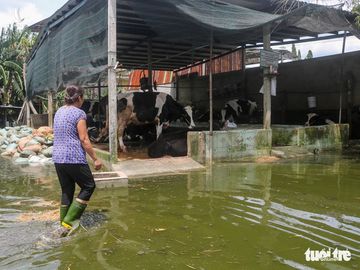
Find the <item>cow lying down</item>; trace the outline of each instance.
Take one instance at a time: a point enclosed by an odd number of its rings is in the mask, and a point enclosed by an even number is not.
[[[308,113],[307,115],[308,119],[306,123],[305,122],[305,126],[315,126],[322,125],[335,124],[335,122],[325,117],[319,116],[318,114],[314,113]]]
[[[156,127],[156,136],[158,139],[162,132],[163,126],[169,124],[169,122],[174,121],[181,118],[184,119],[190,129],[195,127],[192,116],[192,110],[190,106],[184,107],[177,102],[168,94],[160,92],[133,92],[129,93],[122,93],[118,95],[117,108],[117,125],[119,148],[126,153],[126,147],[123,141],[124,131],[127,126],[131,124],[138,125],[142,125],[150,123],[154,123]],[[109,124],[107,119],[105,128],[101,132],[97,141],[101,141],[102,138],[107,136]]]
[[[158,158],[166,155],[175,157],[182,156],[187,156],[187,133],[190,129],[178,128],[173,128],[171,127],[165,131],[167,132],[162,133],[158,139],[149,145],[148,149],[148,153],[149,157],[154,158]]]

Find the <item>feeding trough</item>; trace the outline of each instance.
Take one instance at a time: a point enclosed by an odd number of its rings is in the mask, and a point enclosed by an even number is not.
[[[95,181],[98,187],[126,187],[128,184],[128,176],[121,172],[94,172],[93,175]]]

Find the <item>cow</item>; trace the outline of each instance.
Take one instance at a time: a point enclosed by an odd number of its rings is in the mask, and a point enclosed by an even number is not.
[[[88,128],[92,127],[96,127],[98,128],[102,126],[101,116],[105,115],[106,105],[107,100],[107,96],[100,99],[100,103],[99,101],[85,100],[80,109],[81,109],[85,112],[87,116],[87,120],[86,120]]]
[[[224,107],[221,111],[221,125],[224,126],[224,125],[227,121],[242,122],[249,122],[254,113],[257,109],[257,105],[256,102],[250,100],[244,99],[234,99],[227,102]]]
[[[105,115],[106,110],[106,106],[105,104],[107,100],[107,96],[100,99],[100,103],[99,101],[87,100],[85,100],[80,108],[82,110],[86,113],[86,119],[87,129],[89,137],[92,142],[96,142],[97,139],[100,133],[101,127],[102,129],[105,125],[103,116]],[[106,140],[105,137],[104,140]]]
[[[175,157],[182,156],[187,156],[187,132],[190,130],[186,128],[176,128],[170,127],[163,132],[158,139],[150,144],[148,148],[148,153],[149,157],[154,158],[158,158],[167,155]]]
[[[308,119],[306,123],[305,121],[305,126],[314,126],[323,125],[334,124],[336,123],[326,117],[322,117],[315,113],[308,113],[307,115]]]
[[[126,147],[123,141],[124,131],[127,126],[131,124],[138,125],[143,125],[149,123],[154,123],[156,127],[156,138],[159,138],[160,135],[164,126],[168,126],[170,122],[182,118],[185,120],[191,130],[195,125],[192,116],[192,108],[189,106],[184,107],[177,102],[168,94],[160,92],[131,92],[129,93],[120,93],[117,98],[117,118],[118,140],[120,149],[124,152],[126,152]],[[98,141],[104,136],[108,135],[108,128],[109,124],[107,119],[106,125],[100,134]]]

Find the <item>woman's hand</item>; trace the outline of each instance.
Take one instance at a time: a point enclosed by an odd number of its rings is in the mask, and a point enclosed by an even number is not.
[[[95,170],[97,170],[101,169],[102,165],[102,163],[99,159],[95,159],[97,160],[94,160],[94,164]]]

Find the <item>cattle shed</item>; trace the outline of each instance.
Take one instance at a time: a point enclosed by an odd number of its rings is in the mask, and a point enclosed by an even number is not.
[[[78,84],[84,86],[95,86],[101,83],[108,88],[109,105],[110,137],[109,147],[111,160],[117,161],[116,99],[117,93],[117,69],[171,70],[176,71],[203,62],[209,62],[210,68],[214,58],[242,49],[259,46],[269,53],[272,45],[277,45],[334,38],[345,35],[358,35],[353,14],[334,8],[294,1],[290,1],[292,9],[279,9],[272,1],[256,0],[196,0],[70,0],[50,17],[36,26],[41,29],[37,41],[27,62],[26,75],[26,85],[28,101],[36,94],[48,92],[50,102],[54,92],[62,90],[68,84]],[[270,86],[273,64],[265,63],[262,71],[264,87],[263,104],[263,126],[265,134],[271,128],[271,105]],[[212,67],[209,71],[208,100],[211,113],[213,105],[213,84]],[[211,158],[213,127],[210,112],[209,148]],[[49,107],[49,122],[52,121],[52,103]],[[149,74],[149,85],[153,83]]]

